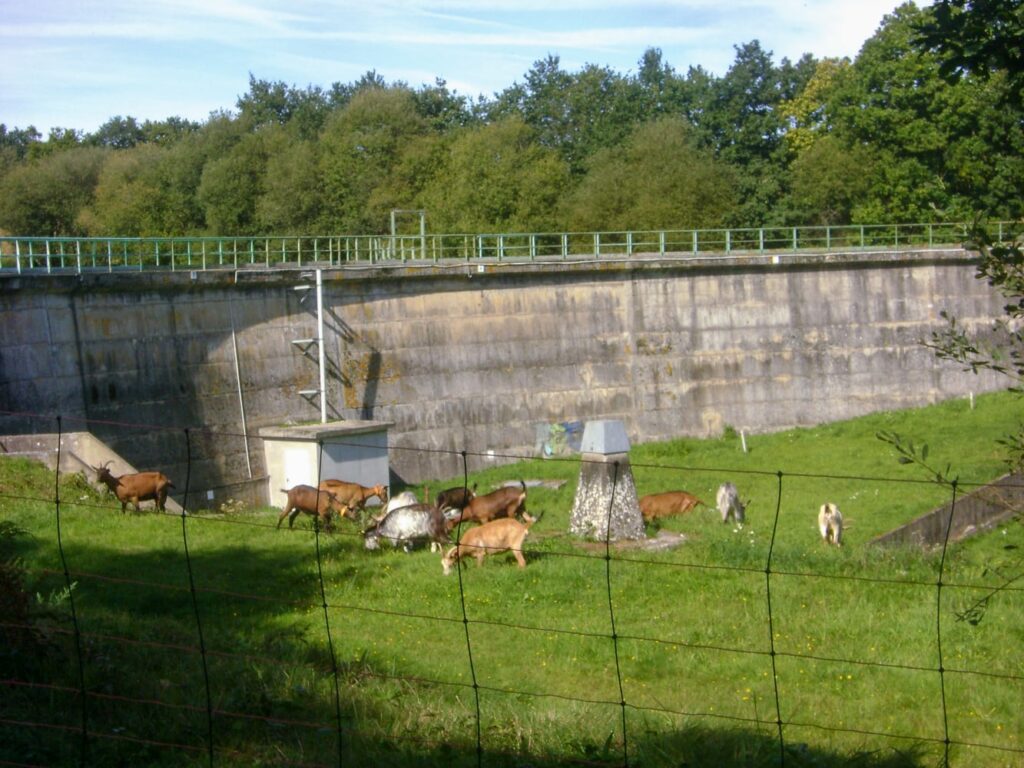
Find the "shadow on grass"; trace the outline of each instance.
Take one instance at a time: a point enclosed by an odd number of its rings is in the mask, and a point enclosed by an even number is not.
[[[320,576],[361,589],[380,577],[389,560],[366,553],[355,527],[319,537],[321,564],[315,559],[315,542],[307,528],[290,532],[223,528],[224,535],[199,529],[190,539],[190,571],[171,530],[159,526],[151,541],[126,538],[125,547],[76,538],[68,545],[78,637],[71,621],[70,598],[37,607],[48,648],[42,659],[0,654],[5,679],[0,716],[0,762],[51,766],[308,765],[433,767],[438,766],[625,766],[617,729],[604,743],[573,727],[571,711],[546,722],[561,733],[529,733],[530,725],[501,723],[502,715],[486,710],[479,753],[472,689],[461,683],[416,680],[409,667],[361,659],[340,661],[327,645]],[[925,765],[925,750],[829,751],[792,743],[782,752],[774,735],[727,727],[631,725],[629,766],[877,766],[881,768],[914,768]],[[21,548],[22,559],[50,572],[40,585],[45,594],[63,583],[52,544],[34,537]],[[332,633],[373,631],[332,608]],[[503,705],[515,717],[515,700]]]

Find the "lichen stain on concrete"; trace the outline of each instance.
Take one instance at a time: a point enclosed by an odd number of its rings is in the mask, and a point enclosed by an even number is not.
[[[349,355],[341,366],[345,407],[353,409],[363,407],[363,396],[367,388],[367,384],[372,380],[381,384],[386,383],[392,383],[398,380],[399,372],[388,363],[384,362],[381,353],[377,351],[369,351],[359,355]]]
[[[651,356],[669,354],[673,349],[672,341],[665,341],[661,343],[652,342],[643,337],[639,337],[636,342],[636,353],[640,355]]]

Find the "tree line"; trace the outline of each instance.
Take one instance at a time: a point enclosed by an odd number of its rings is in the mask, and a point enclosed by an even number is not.
[[[418,87],[387,81],[373,70],[353,83],[301,88],[254,78],[233,109],[217,111],[202,123],[176,117],[150,122],[116,115],[93,133],[57,128],[45,139],[33,128],[0,128],[0,230],[16,235],[135,236],[306,234],[368,234],[388,232],[392,209],[423,209],[432,232],[530,232],[918,222],[1021,217],[1024,174],[1024,113],[1013,62],[969,67],[949,36],[964,31],[964,0],[952,0],[962,15],[945,18],[951,0],[921,10],[909,2],[891,12],[856,57],[775,61],[757,40],[736,46],[733,64],[719,77],[697,66],[678,73],[655,47],[644,51],[635,71],[623,74],[592,63],[570,73],[553,54],[535,63],[522,79],[489,98],[460,96],[441,80]]]

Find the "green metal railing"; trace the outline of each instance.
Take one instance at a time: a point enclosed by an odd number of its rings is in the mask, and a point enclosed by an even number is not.
[[[783,227],[605,232],[388,235],[281,237],[176,237],[150,238],[0,237],[0,273],[29,273],[142,270],[219,270],[258,266],[266,268],[414,262],[539,261],[698,255],[702,256],[747,253],[922,247],[959,245],[966,239],[967,227],[962,223],[932,223],[802,227]],[[998,225],[1001,240],[1004,223]]]

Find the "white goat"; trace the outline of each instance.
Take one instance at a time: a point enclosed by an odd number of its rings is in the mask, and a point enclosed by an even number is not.
[[[831,502],[821,505],[818,516],[818,527],[823,541],[827,544],[831,543],[837,546],[842,546],[843,517],[838,506]]]

